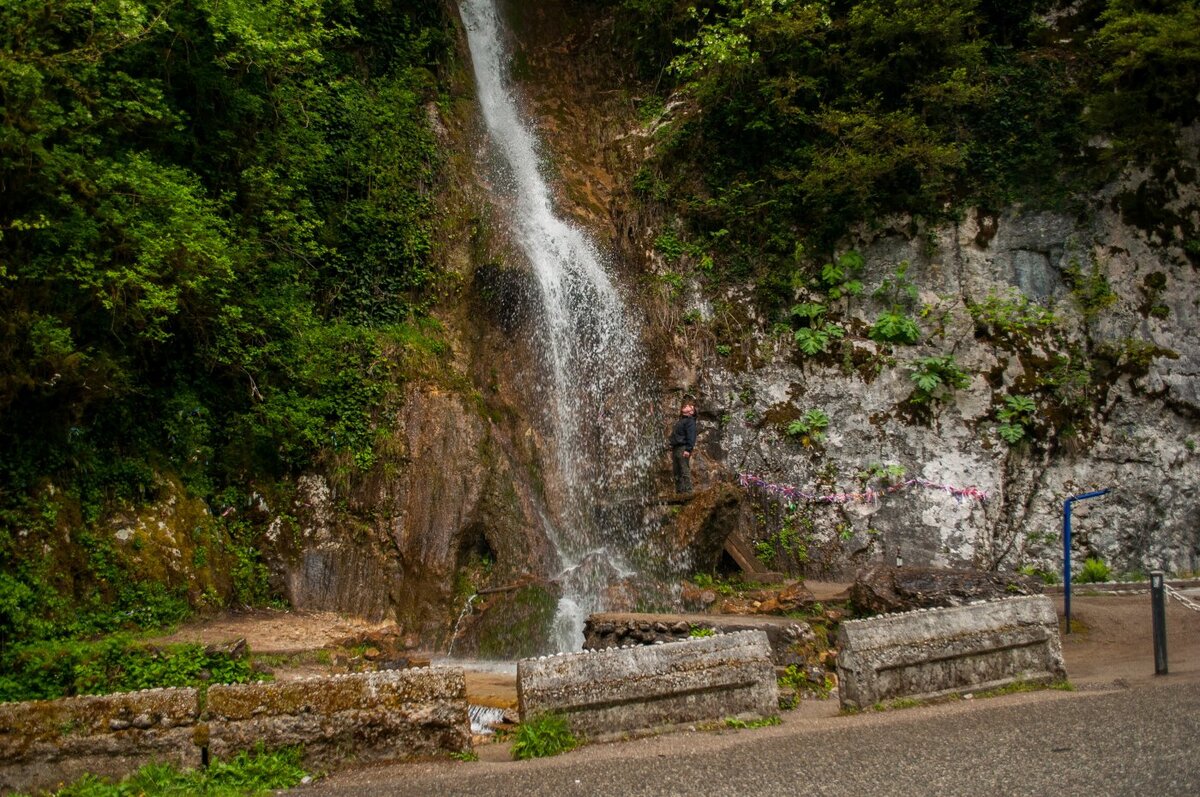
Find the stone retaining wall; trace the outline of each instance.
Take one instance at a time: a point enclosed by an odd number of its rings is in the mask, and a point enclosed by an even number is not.
[[[760,630],[662,644],[570,654],[524,660],[518,663],[518,697],[522,721],[547,713],[564,714],[574,732],[585,735],[600,736],[740,715],[762,717],[777,711],[777,686],[767,636]]]
[[[350,756],[357,760],[383,760],[434,755],[440,752],[461,752],[471,747],[464,672],[460,669],[437,669],[374,672],[289,682],[214,686],[208,690],[206,711],[211,755],[224,759],[261,741],[269,748],[303,744],[306,764],[322,768]]]
[[[1066,679],[1056,614],[1051,600],[1044,596],[1030,596],[942,609],[921,610],[844,623],[839,632],[839,692],[842,706],[860,708],[902,697],[926,699],[969,690],[993,688],[1018,681],[1049,682]]]
[[[774,664],[780,667],[811,664],[802,654],[817,641],[812,627],[804,621],[785,617],[688,614],[595,613],[589,616],[584,626],[584,650],[600,650],[631,645],[648,645],[689,639],[693,629],[711,629],[719,635],[754,630],[762,631],[767,635]]]
[[[0,704],[0,793],[30,789],[49,789],[87,773],[105,776],[120,776],[152,761],[164,761],[187,767],[200,765],[200,748],[193,744],[193,733],[200,712],[197,689],[179,688],[100,696],[84,696],[57,700]]]
[[[199,767],[204,747],[216,759],[226,759],[261,742],[268,748],[303,744],[306,766],[327,767],[343,759],[374,760],[399,759],[470,750],[471,744],[464,674],[461,669],[427,668],[315,678],[297,682],[212,686],[203,697],[197,689],[164,689],[122,694],[0,704],[0,792],[51,789],[87,773],[117,778],[153,761],[171,762],[182,767]]]

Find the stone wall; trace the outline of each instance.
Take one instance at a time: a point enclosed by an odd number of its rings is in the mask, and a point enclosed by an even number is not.
[[[817,640],[812,627],[804,621],[786,617],[766,617],[694,614],[595,613],[589,616],[584,626],[584,650],[601,650],[632,645],[648,645],[689,640],[693,629],[710,629],[719,635],[756,630],[766,634],[773,662],[776,666],[801,665],[807,663],[803,654]]]
[[[357,760],[383,760],[434,755],[440,752],[460,752],[471,748],[464,673],[459,669],[426,668],[402,671],[384,671],[280,683],[213,686],[209,689],[206,709],[210,753],[224,759],[261,741],[269,748],[303,744],[306,764],[323,768],[349,756]]]
[[[922,610],[844,623],[840,628],[838,665],[840,701],[844,707],[863,708],[879,702],[905,697],[928,699],[969,690],[993,688],[1018,681],[1051,682],[1066,679],[1055,609],[1046,596],[1029,596],[944,609]]]
[[[33,789],[49,789],[87,773],[108,776],[122,775],[152,761],[167,761],[186,768],[200,765],[200,748],[193,743],[193,735],[199,716],[199,694],[195,688],[178,688],[99,696],[84,696],[58,700],[0,704],[0,793]]]
[[[215,759],[227,759],[262,742],[269,748],[303,744],[306,766],[326,768],[344,759],[369,760],[401,759],[469,750],[471,745],[463,670],[439,668],[376,672],[311,679],[299,682],[212,686],[203,697],[197,689],[164,689],[122,694],[0,704],[0,793],[54,788],[87,773],[118,778],[156,760],[187,767],[200,766],[205,747]]]
[[[740,715],[766,716],[777,712],[778,691],[766,633],[750,631],[678,642],[554,656],[518,662],[518,698],[522,721],[547,713],[563,714],[574,732],[586,735],[607,735]]]

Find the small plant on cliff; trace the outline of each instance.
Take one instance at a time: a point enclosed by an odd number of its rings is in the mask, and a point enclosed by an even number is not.
[[[908,312],[919,296],[917,286],[907,277],[908,261],[904,261],[898,265],[893,275],[886,277],[873,294],[888,301],[890,308],[879,315],[869,333],[869,337],[876,341],[909,345],[915,344],[922,337],[920,328]]]
[[[703,627],[695,626],[690,629],[689,634],[689,638],[702,638],[715,636],[716,634],[715,629],[708,627]]]
[[[970,383],[970,376],[959,367],[953,355],[940,355],[918,359],[915,363],[910,377],[917,387],[910,399],[917,404],[946,401],[955,390],[967,387]]]
[[[1024,438],[1033,425],[1036,411],[1036,402],[1032,397],[1023,395],[1005,395],[1004,400],[1004,405],[997,410],[996,417],[999,422],[996,433],[1010,446],[1014,445]]]
[[[797,345],[805,355],[810,356],[826,352],[831,342],[845,337],[845,329],[837,324],[828,323],[824,318],[827,308],[822,304],[815,302],[803,302],[791,307],[791,315],[805,325],[795,331],[794,338]]]
[[[825,438],[825,431],[829,424],[831,418],[822,409],[813,408],[806,411],[803,416],[790,422],[786,429],[786,434],[793,439],[799,439],[804,446],[822,443]]]
[[[1002,295],[992,289],[981,303],[967,302],[967,309],[979,330],[991,336],[1002,336],[1011,339],[1025,337],[1043,332],[1057,324],[1059,320],[1053,311],[1032,301],[1017,289],[1013,288]]]
[[[579,741],[572,733],[565,718],[555,714],[543,714],[521,723],[515,734],[511,751],[512,758],[516,760],[553,756],[573,749],[579,745]]]
[[[857,278],[863,267],[865,261],[861,254],[854,250],[850,250],[829,263],[824,264],[819,280],[820,286],[825,289],[830,298],[836,300],[846,296],[856,296],[862,293],[863,287],[862,283]]]

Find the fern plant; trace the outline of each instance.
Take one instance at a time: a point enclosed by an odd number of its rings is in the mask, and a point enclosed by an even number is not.
[[[1010,446],[1014,445],[1024,438],[1033,424],[1036,411],[1036,402],[1032,397],[1023,395],[1005,395],[1004,400],[1004,405],[996,411],[996,416],[998,421],[997,434]]]
[[[955,390],[967,387],[970,383],[970,375],[958,366],[954,355],[939,355],[917,359],[909,376],[917,386],[910,399],[917,404],[923,404],[948,400]]]
[[[825,429],[829,426],[830,419],[826,412],[818,408],[814,408],[806,411],[803,416],[790,422],[786,429],[787,436],[800,439],[805,446],[822,442],[825,437]]]

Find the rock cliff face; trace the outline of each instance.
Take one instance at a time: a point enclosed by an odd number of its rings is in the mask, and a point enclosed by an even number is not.
[[[1060,569],[1062,500],[1080,492],[1113,486],[1111,496],[1074,507],[1075,558],[1100,557],[1118,573],[1151,570],[1195,571],[1200,565],[1200,509],[1196,484],[1200,471],[1200,337],[1195,333],[1200,316],[1200,195],[1195,177],[1200,130],[1183,133],[1184,163],[1171,169],[1135,170],[1065,213],[1009,208],[993,215],[969,209],[958,223],[930,226],[908,218],[886,219],[843,243],[863,255],[862,295],[834,302],[800,289],[793,301],[823,301],[848,334],[822,354],[806,357],[792,340],[794,329],[772,330],[771,319],[756,317],[750,285],[716,295],[699,280],[665,291],[659,278],[680,267],[662,262],[652,243],[666,222],[632,201],[627,189],[658,124],[641,126],[631,117],[637,94],[605,52],[606,22],[602,16],[571,20],[559,1],[522,12],[516,27],[527,90],[561,177],[561,198],[612,247],[643,291],[648,339],[657,349],[664,397],[688,391],[701,399],[701,454],[696,463],[702,482],[728,481],[746,471],[820,495],[856,493],[914,479],[986,491],[985,502],[919,486],[875,500],[830,504],[801,502],[790,512],[777,500],[747,494],[740,524],[774,567],[810,574],[844,574],[869,561],[1055,572]],[[913,394],[927,358],[950,355],[966,383],[923,402]],[[911,346],[876,342],[868,334],[881,313],[897,307],[921,327],[921,343]],[[786,433],[790,423],[816,408],[829,418],[822,440]],[[1010,445],[1000,433],[1015,434],[1010,398],[1029,397],[1033,407],[1020,416],[1021,439]]]
[[[1070,213],[1009,208],[993,215],[968,210],[959,222],[932,227],[911,219],[888,219],[844,242],[863,256],[862,295],[829,303],[829,317],[848,331],[822,354],[804,355],[786,330],[755,314],[751,285],[718,293],[696,281],[662,291],[667,268],[651,245],[665,221],[632,202],[628,187],[652,135],[634,119],[632,90],[605,49],[605,13],[555,1],[510,8],[521,80],[555,171],[560,202],[616,254],[616,270],[641,299],[648,343],[656,351],[663,407],[684,391],[701,399],[701,444],[695,467],[701,488],[751,473],[819,495],[879,492],[911,479],[987,492],[984,502],[917,485],[871,500],[785,505],[776,498],[738,489],[740,508],[720,496],[721,519],[690,518],[703,533],[703,560],[713,561],[722,528],[740,526],[772,568],[810,576],[846,574],[869,562],[1058,571],[1063,498],[1088,490],[1113,486],[1112,496],[1075,507],[1076,559],[1097,555],[1116,571],[1200,569],[1200,338],[1195,334],[1200,316],[1200,197],[1195,180],[1197,131],[1184,141],[1189,168],[1130,173]],[[459,282],[440,312],[453,346],[442,366],[449,377],[408,385],[389,460],[368,476],[347,480],[314,473],[298,482],[294,503],[271,523],[275,571],[294,605],[398,618],[410,629],[445,644],[467,596],[481,587],[548,579],[559,564],[548,541],[545,492],[554,489],[541,465],[522,314],[530,289],[527,276],[506,255],[505,235],[474,170],[478,124],[464,99],[450,111],[430,110],[445,144],[458,152],[445,196],[447,222],[442,257]],[[868,333],[882,312],[897,307],[920,326],[921,343],[910,346],[877,342]],[[937,389],[923,402],[914,380],[934,357],[952,356],[964,386]],[[821,434],[787,433],[811,409],[829,418]],[[661,537],[679,541],[675,519],[696,514],[663,512]],[[1016,396],[1033,402],[1005,416]]]

